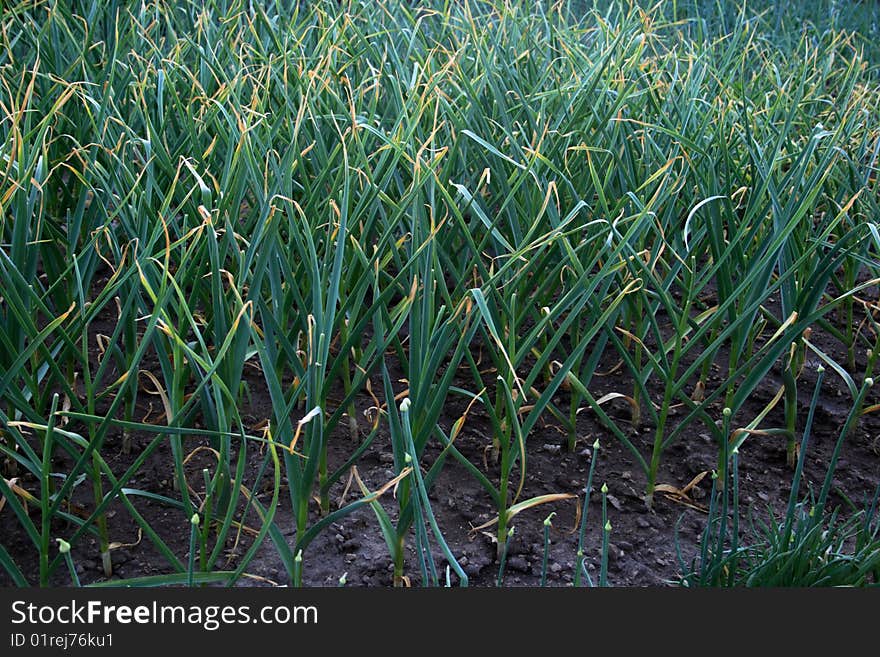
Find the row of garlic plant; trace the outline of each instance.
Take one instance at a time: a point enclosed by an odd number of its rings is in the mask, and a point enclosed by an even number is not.
[[[612,8],[573,18],[562,4],[467,2],[413,10],[395,3],[297,6],[217,0],[211,3],[55,3],[38,11],[21,4],[4,15],[3,228],[3,451],[7,464],[0,490],[40,557],[40,584],[64,561],[48,549],[62,519],[69,544],[94,535],[108,575],[112,567],[106,511],[117,499],[169,564],[168,583],[191,569],[136,509],[143,496],[178,510],[183,527],[198,513],[199,568],[205,578],[220,569],[222,550],[250,519],[261,525],[252,549],[225,581],[239,578],[262,540],[271,540],[295,584],[302,581],[307,546],[328,525],[369,504],[388,543],[396,583],[404,582],[406,540],[415,534],[423,580],[437,579],[425,526],[435,526],[427,493],[450,455],[474,476],[496,507],[498,555],[503,555],[512,520],[522,510],[570,497],[570,491],[524,499],[530,441],[544,420],[562,427],[573,450],[589,416],[629,450],[644,475],[650,505],[666,448],[701,424],[716,437],[722,469],[730,437],[715,416],[722,403],[749,432],[779,433],[796,446],[797,376],[812,346],[804,332],[817,327],[833,332],[851,352],[849,371],[868,332],[851,328],[870,262],[878,141],[871,80],[846,35],[807,36],[790,51],[775,49],[743,14],[724,39],[695,41],[658,14]],[[390,440],[396,478],[336,509],[329,494],[376,441]],[[787,426],[737,414],[773,367],[780,367]],[[470,412],[486,417],[498,480],[455,445]],[[129,483],[164,443],[170,444],[172,493],[140,490]],[[105,460],[108,436],[117,434],[136,459],[124,473],[114,473]],[[633,387],[599,395],[595,376],[619,360]],[[194,436],[208,438],[212,464],[194,475],[188,467]],[[86,519],[70,513],[68,502],[82,481],[94,499]],[[240,410],[261,393],[271,399],[271,415],[249,423]],[[450,427],[442,416],[455,396],[469,409]],[[252,489],[273,470],[271,501],[261,501]],[[137,412],[153,400],[163,411],[159,426]],[[329,441],[347,441],[342,464],[328,459]],[[654,431],[647,453],[632,429],[642,423]],[[74,461],[66,473],[53,471],[57,449]],[[288,504],[294,538],[274,518]],[[18,581],[25,576],[4,549],[3,565]],[[397,483],[396,512],[380,496]],[[15,483],[18,472],[40,482],[39,490]],[[431,441],[443,448],[436,462],[424,462]],[[250,459],[260,462],[256,480],[244,481]],[[832,325],[826,312],[836,307],[848,321]],[[40,527],[29,518],[28,503],[40,506]],[[358,416],[358,402],[375,401],[368,416]],[[282,473],[289,495],[280,501]],[[622,422],[615,400],[629,411]]]

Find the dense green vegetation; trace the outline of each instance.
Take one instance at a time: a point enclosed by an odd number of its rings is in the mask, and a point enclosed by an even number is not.
[[[420,582],[441,584],[446,566],[466,583],[433,513],[428,493],[442,467],[455,459],[477,479],[497,510],[498,557],[502,562],[511,519],[524,509],[562,499],[563,494],[524,499],[529,441],[541,419],[560,427],[575,450],[579,414],[590,413],[629,451],[649,508],[667,447],[707,431],[718,448],[717,475],[725,483],[736,448],[757,432],[785,441],[793,469],[799,460],[798,400],[805,363],[819,361],[848,387],[856,423],[880,354],[875,282],[880,271],[878,4],[869,2],[761,3],[539,3],[497,0],[435,3],[211,0],[207,2],[27,1],[5,3],[0,24],[0,387],[0,524],[25,534],[39,557],[39,572],[25,572],[0,540],[0,563],[14,582],[47,585],[71,557],[56,548],[96,538],[107,575],[113,570],[106,510],[119,502],[166,561],[166,573],[146,582],[237,582],[262,544],[274,544],[293,584],[300,584],[313,539],[334,521],[367,506],[375,512],[400,584],[407,543],[418,545]],[[338,509],[329,494],[375,440],[392,444],[396,477],[374,491],[363,485]],[[496,478],[455,447],[470,412],[484,414],[492,432],[488,453],[501,467]],[[177,553],[137,509],[145,497],[164,503],[192,533],[190,555]],[[168,443],[173,496],[132,485],[147,459]],[[782,373],[781,393],[757,415],[746,404],[775,367]],[[258,528],[250,549],[229,568],[221,557],[245,520]],[[611,395],[595,393],[595,374],[617,361],[631,384]],[[211,466],[195,474],[186,467],[197,437],[210,439]],[[109,445],[131,451],[133,436],[143,436],[126,471],[114,471],[105,458]],[[272,416],[247,419],[240,410],[260,394],[271,399]],[[817,331],[837,341],[848,357],[836,361],[809,339]],[[347,462],[333,465],[327,457],[331,440],[349,445]],[[69,500],[85,489],[91,501],[86,513],[72,513]],[[292,511],[294,527],[278,526],[279,504]],[[765,419],[777,404],[786,412],[778,427]],[[649,426],[649,440],[634,440],[632,426]],[[355,410],[362,398],[376,401],[367,416]],[[272,483],[265,497],[251,493],[265,477]],[[441,458],[425,459],[428,444],[442,446]],[[448,563],[435,563],[431,545],[438,545]],[[149,401],[162,419],[143,418]]]

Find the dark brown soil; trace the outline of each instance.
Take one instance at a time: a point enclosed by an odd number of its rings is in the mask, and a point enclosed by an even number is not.
[[[508,586],[531,586],[540,583],[544,548],[543,521],[553,511],[547,584],[561,587],[572,583],[578,538],[576,524],[596,438],[601,442],[588,515],[585,553],[590,577],[597,579],[601,549],[601,485],[607,482],[610,525],[609,584],[616,586],[656,586],[676,583],[680,574],[679,551],[688,567],[697,555],[712,478],[706,475],[683,500],[658,492],[653,509],[647,511],[643,497],[645,477],[630,454],[588,411],[580,415],[579,442],[574,452],[567,452],[564,435],[550,420],[534,429],[527,442],[528,473],[520,500],[548,493],[570,493],[578,497],[529,509],[514,518],[504,583]],[[490,528],[472,531],[496,517],[489,496],[458,462],[449,457],[430,493],[433,510],[445,538],[474,586],[495,586],[499,568]],[[351,586],[391,586],[391,560],[374,512],[365,506],[322,532],[304,553],[304,584],[312,586],[336,586],[343,573]],[[777,437],[751,436],[740,450],[741,505],[761,519],[786,507],[792,474],[786,464],[785,442]],[[867,413],[847,439],[835,475],[831,503],[852,510],[873,494],[880,479],[880,419]],[[827,373],[808,451],[801,494],[821,488],[829,458],[851,404],[851,396],[838,376]],[[138,536],[137,525],[118,501],[110,511],[111,540],[122,545],[113,550],[114,580],[171,572],[168,562],[149,540]],[[682,489],[698,475],[716,468],[718,446],[696,425],[663,455],[658,481]],[[180,510],[159,502],[131,495],[137,509],[184,564],[189,550],[189,521]],[[488,424],[475,405],[455,445],[494,482],[498,471],[487,455]],[[175,497],[170,447],[163,443],[126,486]],[[357,463],[358,474],[372,491],[395,476],[389,436],[384,428]],[[8,507],[0,512],[0,540],[32,582],[37,571],[36,552]],[[290,583],[273,543],[266,538],[240,585],[269,585]],[[254,435],[260,422],[271,416],[269,397],[263,394],[260,373],[247,370],[251,401],[242,413]],[[116,473],[122,473],[153,436],[135,435],[132,455],[121,453],[121,431],[110,434],[101,452]],[[74,547],[73,556],[83,584],[103,579],[96,543],[90,536]],[[753,418],[780,389],[779,372],[772,372],[733,423]],[[341,426],[329,439],[330,470],[347,460],[357,445]],[[245,484],[266,505],[270,497],[270,476],[253,482],[261,458],[252,444]],[[234,530],[217,567],[233,568],[253,540],[245,528],[236,543]],[[199,451],[187,466],[188,479],[195,492],[204,490],[201,469],[215,466],[208,451]],[[816,362],[809,362],[800,381],[801,427],[815,380]],[[621,374],[594,380],[597,393],[631,390],[631,383]],[[276,523],[292,544],[294,527],[284,487]],[[87,513],[93,495],[87,481],[75,489],[73,513]],[[654,428],[647,426],[630,430],[631,440],[648,456]],[[464,399],[451,397],[442,425],[447,431],[467,406]],[[413,538],[408,541],[407,575],[412,586],[421,584]],[[159,401],[141,393],[138,413],[158,419]],[[440,453],[437,444],[429,444],[422,460],[423,469],[430,466]],[[769,414],[762,426],[783,426],[781,405]],[[69,573],[62,566],[53,574],[52,585],[70,585]],[[843,360],[840,346],[814,336],[824,349]],[[25,472],[18,484],[37,493],[38,483]],[[381,500],[393,518],[396,505],[391,490]],[[330,492],[335,504],[344,493],[345,476]],[[53,527],[56,536],[69,536],[74,528],[60,523]],[[445,584],[445,562],[437,549],[434,555]],[[70,458],[59,455],[54,467],[62,473]],[[186,441],[187,452],[208,441],[192,438]],[[245,526],[260,525],[253,510],[245,518]],[[373,403],[368,397],[358,400],[359,413]],[[346,492],[348,502],[357,498],[356,485]],[[0,585],[11,586],[9,576],[0,571]],[[562,409],[568,404],[565,391],[557,396]],[[380,376],[373,376],[373,390],[381,390]],[[34,521],[39,524],[39,509],[29,508]],[[876,403],[877,394],[871,391],[867,404]]]

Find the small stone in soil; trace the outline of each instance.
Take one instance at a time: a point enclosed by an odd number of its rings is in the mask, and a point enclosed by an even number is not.
[[[555,484],[559,487],[565,489],[570,487],[577,488],[579,483],[563,475],[558,475],[555,479]]]
[[[483,567],[483,564],[477,563],[469,563],[464,569],[466,574],[470,577],[475,577],[479,575]]]
[[[652,527],[651,526],[650,522],[646,519],[642,517],[640,517],[636,519],[636,523],[639,528],[646,529],[650,527]]]
[[[554,573],[558,573],[562,571],[563,567],[558,562],[554,562],[550,567],[550,570]]]
[[[629,579],[632,581],[640,581],[645,573],[646,569],[640,566],[638,566],[632,570],[629,575]]]
[[[609,543],[608,548],[609,562],[614,563],[623,556],[622,550],[614,543]]]
[[[530,565],[526,559],[520,556],[513,556],[508,561],[508,567],[512,570],[519,572],[528,572]]]
[[[547,443],[542,446],[543,450],[549,453],[554,455],[558,455],[561,451],[561,445],[555,444]]]

